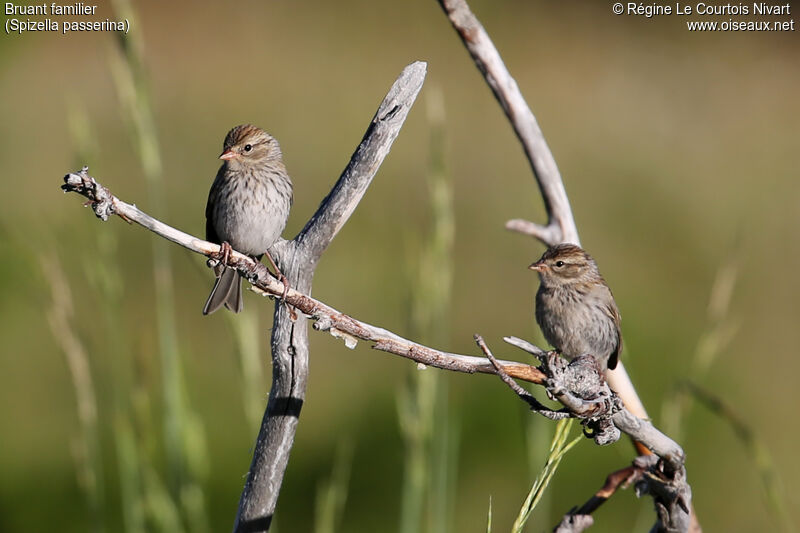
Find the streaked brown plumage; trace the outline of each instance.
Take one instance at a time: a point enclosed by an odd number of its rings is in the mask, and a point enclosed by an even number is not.
[[[285,227],[293,199],[292,183],[283,162],[280,147],[277,141],[264,131],[250,124],[235,126],[225,137],[222,154],[218,157],[224,161],[218,172],[210,190],[206,210],[206,240],[221,244],[227,242],[233,249],[259,259],[264,253],[275,266],[267,250],[276,242]],[[216,270],[217,280],[203,310],[204,315],[213,313],[223,305],[233,312],[240,312],[243,306],[240,278],[235,270],[219,265]]]
[[[620,329],[620,315],[612,294],[592,257],[579,247],[571,244],[560,244],[547,250],[540,259],[528,267],[539,272],[540,284],[536,297],[536,319],[548,343],[570,360],[580,355],[592,354],[603,369],[615,369],[622,347],[622,341]]]

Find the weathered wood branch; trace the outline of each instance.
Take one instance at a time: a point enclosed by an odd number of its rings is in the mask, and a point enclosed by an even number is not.
[[[577,229],[566,192],[554,158],[545,140],[539,125],[489,36],[469,7],[466,0],[438,0],[456,31],[503,109],[523,147],[539,187],[548,217],[547,225],[542,225],[522,219],[509,220],[505,228],[537,238],[549,247],[564,242],[580,244]],[[614,370],[606,372],[606,378],[611,388],[617,393],[631,413],[626,412],[631,419],[624,418],[618,422],[627,426],[627,431],[614,422],[623,431],[630,432],[638,429],[632,419],[648,419],[647,412],[621,361]],[[682,465],[683,452],[677,453],[674,447],[669,446],[661,452],[666,454],[668,464],[680,458],[680,472],[685,482],[685,472]],[[636,439],[634,443],[641,454],[655,449]],[[700,530],[695,520],[692,526],[693,530]],[[679,518],[676,523],[684,524]]]
[[[353,348],[359,340],[373,343],[374,349],[398,355],[431,367],[465,373],[495,374],[494,365],[484,357],[446,352],[416,343],[383,328],[355,319],[322,302],[291,287],[287,293],[286,302],[314,321],[313,328],[319,331],[328,331],[332,336],[342,339],[348,347]],[[140,210],[134,205],[122,201],[88,174],[88,169],[84,168],[81,172],[66,175],[63,190],[78,193],[88,198],[98,217],[105,219],[115,214],[128,221],[136,223],[189,250],[213,259],[219,256],[220,249],[219,245],[205,241],[160,222]],[[266,296],[281,296],[284,285],[270,273],[266,266],[234,250],[231,254],[228,264],[242,273],[252,285],[254,291]],[[533,383],[541,383],[545,376],[535,366],[515,361],[499,361],[506,373],[512,377]]]
[[[626,488],[634,483],[637,495],[649,494],[653,499],[656,512],[660,520],[650,531],[664,531],[674,532],[691,530],[700,531],[699,524],[693,524],[693,518],[690,514],[691,502],[691,490],[686,480],[684,470],[672,471],[665,467],[665,463],[655,455],[636,457],[631,465],[610,474],[601,488],[586,502],[580,508],[574,508],[564,515],[561,521],[554,529],[554,533],[581,533],[594,524],[592,514],[621,488]]]
[[[293,320],[285,305],[278,302],[275,307],[271,346],[272,350],[273,376],[268,403],[256,443],[253,459],[241,497],[234,528],[235,532],[267,531],[271,523],[294,438],[307,383],[309,350],[305,315]],[[427,65],[423,62],[415,62],[404,69],[383,100],[369,125],[361,142],[332,190],[300,233],[292,241],[281,241],[275,248],[276,262],[300,294],[310,294],[314,272],[320,258],[361,200],[400,131],[425,79]]]

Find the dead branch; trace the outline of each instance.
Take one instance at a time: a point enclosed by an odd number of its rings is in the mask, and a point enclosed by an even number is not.
[[[497,374],[506,385],[519,396],[522,400],[526,402],[532,410],[552,420],[560,420],[571,416],[570,412],[562,410],[556,411],[549,409],[538,401],[535,397],[515,382],[512,377],[507,374],[499,361],[494,356],[482,337],[476,334],[474,337],[478,345],[492,364]]]
[[[314,321],[313,328],[319,331],[325,331],[342,340],[348,348],[355,348],[359,340],[371,342],[374,349],[405,357],[423,365],[457,372],[495,374],[494,366],[483,357],[445,352],[413,342],[383,328],[356,319],[291,287],[286,295],[286,302]],[[180,245],[189,250],[213,259],[219,255],[220,246],[190,235],[165,224],[118,198],[88,174],[88,168],[84,167],[80,172],[66,175],[63,190],[80,194],[88,198],[90,205],[99,218],[105,219],[115,214],[126,220],[140,225],[167,239]],[[253,286],[253,290],[266,296],[280,296],[283,291],[283,284],[271,274],[265,265],[234,250],[229,257],[229,266],[238,269]],[[516,361],[500,361],[503,371],[514,378],[533,383],[541,383],[545,376],[534,366]]]
[[[485,30],[464,0],[438,0],[460,38],[500,104],[522,145],[540,190],[548,217],[546,226],[519,219],[508,221],[505,228],[532,236],[549,246],[563,242],[580,243],[572,212],[558,168],[535,118],[496,48]],[[610,386],[623,401],[627,409],[622,411],[620,423],[632,432],[643,428],[633,421],[648,419],[647,413],[621,361],[615,370],[606,372],[606,378]],[[671,465],[679,462],[682,469],[683,451],[671,440],[658,439],[661,444],[667,443],[666,449],[662,449]],[[635,441],[638,453],[646,453],[655,449]],[[625,431],[615,418],[615,425]]]
[[[273,516],[304,400],[308,373],[309,346],[305,315],[294,320],[286,305],[275,304],[271,345],[273,376],[268,403],[256,443],[252,461],[241,497],[233,532],[268,531]],[[311,292],[314,272],[321,256],[358,205],[399,133],[424,81],[427,65],[423,62],[416,62],[406,67],[392,86],[372,119],[361,142],[332,190],[300,233],[290,241],[279,241],[271,250],[282,271],[295,285],[297,299],[306,299]],[[267,279],[262,271],[256,279]],[[268,281],[274,291],[274,278]]]
[[[687,482],[684,468],[674,471],[667,468],[663,460],[652,455],[637,457],[631,465],[610,474],[601,488],[579,508],[574,508],[564,515],[561,521],[554,529],[554,533],[579,533],[593,525],[592,513],[616,493],[619,488],[626,488],[634,483],[637,496],[649,495],[653,498],[658,520],[650,531],[689,531],[691,519],[689,514],[691,495],[691,490]]]
[[[594,522],[591,514],[616,493],[617,489],[626,487],[636,480],[641,478],[644,470],[634,464],[609,474],[603,486],[585,503],[579,508],[574,508],[568,512],[554,529],[554,533],[579,533],[591,526]]]
[[[285,300],[313,322],[314,330],[329,332],[332,336],[342,339],[349,348],[355,348],[359,339],[373,343],[373,348],[407,358],[424,365],[455,372],[494,374],[538,384],[550,384],[549,391],[576,415],[584,417],[597,411],[597,401],[585,401],[593,395],[600,397],[607,393],[581,391],[580,387],[574,384],[575,376],[567,379],[564,369],[569,367],[563,359],[555,358],[541,369],[521,362],[496,360],[484,343],[481,347],[488,358],[442,351],[413,342],[385,329],[356,319],[291,287]],[[171,227],[151,217],[133,205],[123,202],[88,174],[88,169],[84,168],[80,172],[68,174],[62,187],[65,191],[76,192],[86,197],[98,217],[105,219],[114,214],[144,227],[194,252],[213,258],[219,254],[220,247]],[[644,442],[657,454],[678,465],[683,459],[683,452],[678,445],[661,433],[648,421],[639,419],[622,409],[612,417],[616,425],[624,432]],[[233,251],[228,264],[239,270],[253,286],[256,291],[265,295],[280,296],[284,287],[264,265],[243,254]],[[546,361],[551,354],[522,339],[506,337],[506,341]]]

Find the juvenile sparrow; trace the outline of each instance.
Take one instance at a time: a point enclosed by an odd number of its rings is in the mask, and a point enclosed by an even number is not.
[[[232,248],[260,260],[262,254],[266,256],[288,290],[288,282],[275,264],[268,251],[278,238],[285,227],[293,198],[293,186],[282,159],[282,155],[278,142],[264,131],[250,124],[237,126],[228,132],[224,140],[223,151],[219,157],[223,162],[210,189],[206,210],[206,237],[207,241],[222,244],[224,257]],[[203,314],[213,313],[223,305],[230,310],[237,313],[243,309],[241,283],[237,270],[226,267],[223,260],[215,269],[217,279],[203,310]]]
[[[591,354],[596,359],[602,370],[615,368],[622,348],[620,325],[620,315],[612,294],[592,257],[579,247],[571,244],[560,244],[547,250],[539,260],[528,267],[539,273],[540,285],[536,297],[536,320],[548,342],[559,352],[570,360],[584,354]]]

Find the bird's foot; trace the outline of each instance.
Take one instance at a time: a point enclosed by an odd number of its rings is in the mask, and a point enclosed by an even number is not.
[[[232,252],[232,248],[227,241],[223,241],[220,245],[219,258],[220,263],[225,266],[228,266],[228,262],[230,258]]]
[[[283,284],[284,288],[283,292],[281,296],[282,301],[286,304],[292,321],[297,321],[297,315],[295,309],[295,307],[287,303],[286,300],[290,284],[288,278],[279,271],[278,272],[279,276],[279,280]]]
[[[280,270],[268,251],[264,253],[270,263],[276,274],[277,279],[283,284],[284,288],[280,299],[286,304],[292,321],[297,320],[297,315],[294,306],[290,305],[286,300],[290,285],[288,278]]]

